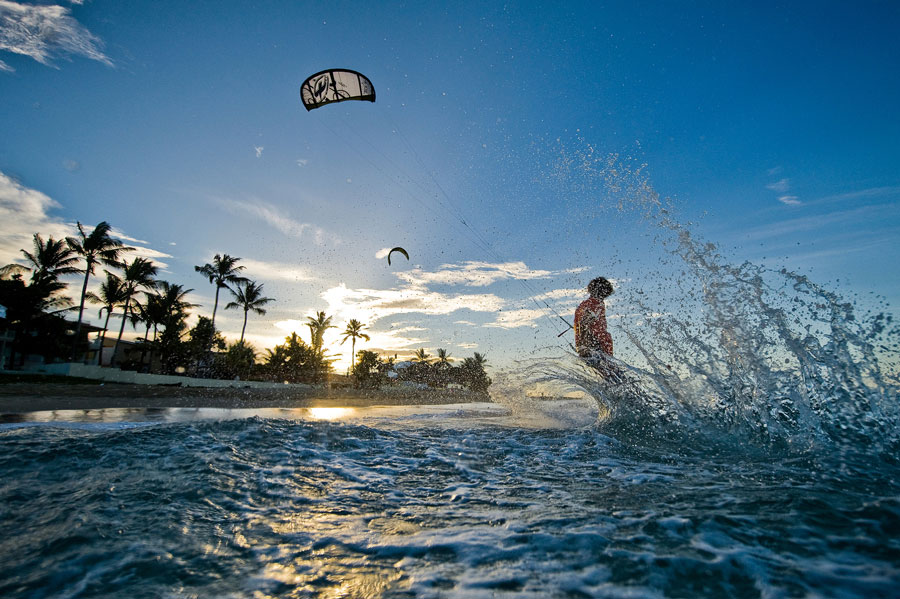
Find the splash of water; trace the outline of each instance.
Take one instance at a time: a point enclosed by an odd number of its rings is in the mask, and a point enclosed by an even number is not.
[[[897,377],[888,364],[896,358],[899,332],[888,312],[861,313],[855,303],[797,273],[751,263],[731,264],[715,244],[702,241],[674,216],[673,204],[654,190],[644,167],[616,155],[600,156],[589,146],[576,152],[565,151],[556,166],[556,174],[567,187],[566,193],[592,193],[608,201],[596,203],[598,213],[612,205],[620,213],[636,214],[651,231],[659,253],[657,269],[620,288],[615,308],[620,313],[638,317],[618,320],[617,332],[627,381],[614,383],[603,380],[570,353],[523,363],[521,371],[530,381],[555,385],[563,392],[582,389],[598,402],[603,428],[634,443],[664,438],[683,443],[686,435],[703,444],[725,440],[760,447],[802,450],[822,446],[849,446],[880,454],[892,453],[900,444],[900,414]]]

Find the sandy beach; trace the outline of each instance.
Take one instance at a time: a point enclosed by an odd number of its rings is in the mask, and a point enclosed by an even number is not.
[[[399,389],[367,390],[318,388],[296,389],[211,388],[120,384],[94,384],[36,383],[26,382],[0,385],[0,413],[16,413],[38,411],[117,408],[167,408],[171,407],[204,408],[294,408],[317,407],[363,407],[377,405],[429,405],[491,401],[486,395],[460,390],[435,390]]]

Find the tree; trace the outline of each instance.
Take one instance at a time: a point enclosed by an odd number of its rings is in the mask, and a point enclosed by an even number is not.
[[[359,359],[353,367],[352,372],[357,388],[377,389],[387,377],[383,367],[384,363],[375,351],[361,350],[358,355]]]
[[[460,377],[463,383],[472,391],[486,393],[488,388],[492,382],[486,373],[484,367],[487,362],[485,355],[475,352],[473,357],[469,358],[465,358],[460,368]]]
[[[66,238],[66,242],[74,253],[80,256],[85,261],[85,265],[81,272],[85,274],[79,307],[79,314],[73,344],[72,357],[74,361],[76,349],[76,344],[80,334],[89,278],[94,272],[95,265],[102,263],[109,266],[120,267],[120,253],[135,249],[131,247],[124,246],[122,242],[110,236],[111,225],[104,220],[94,228],[90,234],[86,233],[81,223],[77,222],[78,237],[71,236]]]
[[[106,317],[99,342],[99,347],[98,364],[102,365],[102,358],[103,348],[110,318],[114,310],[119,307],[124,305],[126,298],[124,292],[124,285],[121,279],[112,273],[106,272],[107,278],[101,285],[99,295],[89,291],[86,296],[89,301],[102,305],[98,315],[101,319],[105,309]]]
[[[213,349],[224,350],[227,344],[221,334],[217,332],[210,318],[199,315],[197,324],[188,332],[188,357],[194,364],[194,374],[198,375],[203,370],[208,369],[212,362],[210,355]]]
[[[263,284],[258,285],[252,281],[246,280],[236,284],[236,289],[229,289],[236,300],[226,305],[225,309],[238,308],[242,308],[244,312],[244,318],[240,342],[243,343],[247,320],[249,310],[260,315],[265,315],[267,311],[261,307],[275,300],[272,298],[264,297],[262,294]]]
[[[430,363],[431,357],[424,348],[419,348],[416,352],[413,358],[412,357],[412,362],[426,364]]]
[[[130,263],[123,264],[123,294],[125,298],[123,305],[123,317],[119,333],[113,351],[111,362],[111,366],[115,366],[117,358],[117,352],[124,330],[125,324],[129,317],[131,310],[131,304],[137,293],[143,289],[155,289],[156,283],[154,278],[158,269],[148,259],[137,257]]]
[[[250,280],[238,274],[246,267],[236,265],[240,258],[236,257],[232,257],[227,254],[220,255],[216,254],[212,262],[201,266],[195,266],[195,271],[207,277],[210,283],[216,285],[216,289],[214,305],[211,322],[214,325],[219,297],[219,293],[222,288],[231,290],[228,284],[236,284],[248,282]]]
[[[187,309],[198,306],[187,301],[186,296],[194,289],[184,289],[183,286],[164,281],[160,281],[157,286],[156,295],[162,317],[159,323],[164,327],[164,331],[159,340],[160,358],[163,369],[167,372],[173,371],[175,362],[179,359],[187,359],[187,348],[183,347],[182,336],[186,327],[185,322],[187,315]]]
[[[331,325],[332,317],[326,315],[325,311],[318,311],[315,318],[311,317],[307,317],[307,326],[310,330],[311,336],[311,345],[316,351],[321,352],[322,350],[324,333],[330,328],[338,328]]]
[[[22,249],[21,252],[31,265],[23,268],[32,273],[31,278],[32,284],[51,284],[58,283],[58,288],[62,288],[63,284],[57,282],[60,276],[79,273],[81,271],[77,267],[78,258],[65,240],[54,240],[52,236],[45,242],[39,234],[34,234],[33,239],[34,249],[33,253]]]
[[[225,374],[228,378],[239,377],[247,378],[248,375],[255,362],[255,350],[251,345],[242,341],[229,345],[224,357],[224,365],[223,369]]]
[[[342,345],[348,338],[352,338],[351,363],[351,371],[354,364],[355,358],[355,343],[357,338],[361,338],[367,341],[371,338],[361,330],[367,326],[355,319],[350,319],[347,324],[343,334]]]

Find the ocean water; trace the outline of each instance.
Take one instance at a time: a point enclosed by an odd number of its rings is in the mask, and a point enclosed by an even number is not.
[[[330,597],[638,597],[859,598],[900,596],[900,430],[897,372],[898,331],[887,306],[848,299],[799,273],[748,263],[734,264],[678,222],[636,168],[587,152],[568,154],[561,175],[567,195],[604,191],[620,197],[620,209],[653,231],[657,269],[635,271],[617,291],[611,311],[623,316],[614,326],[621,381],[604,380],[563,346],[549,346],[494,377],[491,404],[339,410],[107,410],[6,415],[0,425],[0,597]],[[542,401],[531,397],[536,392],[573,399]]]
[[[588,402],[564,401],[528,405],[533,417],[523,420],[503,406],[486,405],[321,412],[283,411],[280,415],[174,410],[139,413],[33,415],[25,422],[3,424],[0,433],[0,563],[0,597],[586,597],[892,597],[900,586],[900,470],[895,455],[852,450],[791,452],[733,447],[679,446],[666,441],[641,448],[605,434]],[[592,424],[574,426],[574,416]]]

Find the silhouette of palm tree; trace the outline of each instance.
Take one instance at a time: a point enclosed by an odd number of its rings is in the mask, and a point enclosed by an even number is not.
[[[73,341],[72,358],[74,360],[82,322],[89,278],[93,274],[97,263],[115,267],[121,267],[120,254],[134,249],[111,237],[111,226],[108,222],[104,221],[98,224],[88,235],[80,222],[77,221],[78,237],[70,236],[65,240],[73,252],[81,257],[85,262],[85,266],[81,271],[85,274],[79,307],[79,314]]]
[[[20,250],[31,266],[23,267],[32,273],[31,278],[32,284],[45,284],[52,285],[58,282],[58,277],[82,272],[77,267],[78,257],[68,245],[65,240],[54,240],[52,236],[45,242],[39,234],[34,234],[33,239],[34,249],[33,253],[25,250]],[[61,289],[64,285],[60,283],[56,286]]]
[[[229,284],[236,284],[250,281],[238,274],[246,267],[236,265],[240,258],[236,257],[232,257],[227,254],[220,255],[216,254],[212,262],[201,266],[195,266],[195,271],[203,275],[208,278],[209,282],[216,285],[216,289],[214,307],[212,314],[212,324],[214,325],[219,297],[219,293],[222,288],[230,289]]]
[[[430,354],[428,354],[424,348],[421,348],[416,351],[414,356],[412,359],[413,362],[424,363],[426,364],[430,362],[431,358]]]
[[[367,326],[355,319],[350,319],[347,324],[343,334],[342,345],[348,338],[352,338],[351,363],[351,373],[355,362],[355,343],[357,338],[361,338],[367,341],[371,338],[366,334],[362,333],[362,330]]]
[[[244,318],[240,341],[241,345],[243,342],[247,322],[248,312],[251,311],[260,315],[265,315],[267,311],[261,307],[275,300],[272,298],[264,297],[262,294],[263,284],[258,285],[254,282],[249,280],[245,280],[236,284],[235,289],[229,289],[236,300],[226,305],[224,309],[238,308],[242,308],[244,312]]]
[[[330,324],[332,321],[332,316],[327,316],[323,310],[316,313],[316,317],[307,317],[306,326],[310,329],[311,337],[311,346],[318,352],[322,352],[323,336],[327,329],[332,328],[338,328]]]
[[[101,317],[105,309],[106,317],[100,338],[98,358],[98,365],[102,365],[102,356],[104,344],[110,318],[116,307],[123,306],[126,299],[123,282],[119,277],[112,273],[106,272],[107,278],[101,285],[99,295],[89,291],[86,296],[88,300],[94,303],[103,304],[97,316]]]
[[[157,285],[154,278],[157,273],[157,267],[148,260],[140,257],[135,259],[130,263],[123,264],[123,294],[125,298],[123,305],[123,315],[121,327],[114,347],[110,365],[115,366],[117,349],[121,341],[126,321],[129,317],[131,309],[131,303],[138,292],[142,289],[153,289]]]

